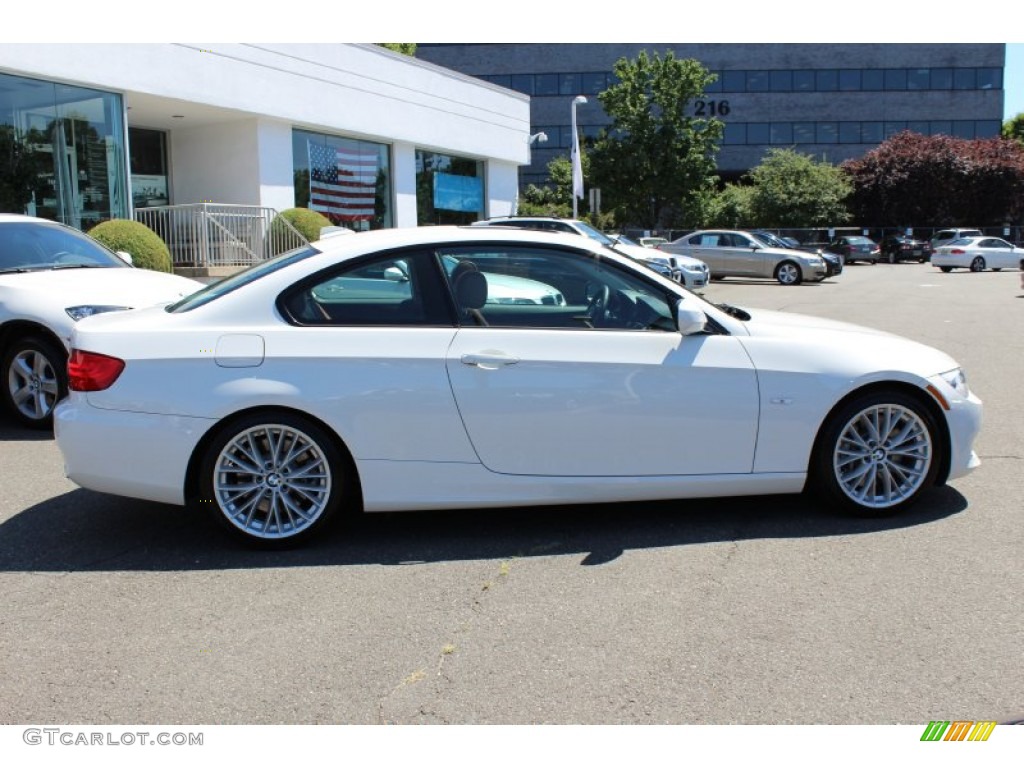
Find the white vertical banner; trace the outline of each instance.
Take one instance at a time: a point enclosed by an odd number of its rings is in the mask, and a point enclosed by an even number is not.
[[[583,175],[576,118],[575,105],[572,111],[572,141],[571,156],[573,183],[573,194],[574,198],[583,199],[584,195]]]

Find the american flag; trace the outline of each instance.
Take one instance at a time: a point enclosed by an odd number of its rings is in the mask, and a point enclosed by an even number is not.
[[[358,149],[337,148],[311,142],[307,142],[310,173],[310,209],[323,212],[336,221],[364,221],[372,219],[375,209],[378,155],[376,150],[363,151]]]

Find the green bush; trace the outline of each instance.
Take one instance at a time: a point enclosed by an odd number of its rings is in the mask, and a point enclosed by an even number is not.
[[[278,217],[286,220],[310,242],[320,240],[320,231],[322,227],[332,226],[332,222],[325,216],[318,212],[304,208],[290,208],[281,212],[271,225],[271,232],[282,226],[278,221]]]
[[[168,247],[156,233],[144,224],[132,220],[114,219],[99,224],[91,229],[87,234],[114,251],[124,251],[132,255],[132,262],[135,267],[168,273],[172,272],[172,261]]]

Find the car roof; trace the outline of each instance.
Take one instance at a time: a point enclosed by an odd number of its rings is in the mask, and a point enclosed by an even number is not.
[[[43,224],[61,224],[53,220],[20,214],[12,213],[0,213],[0,223],[27,222],[33,222]]]
[[[313,247],[334,259],[360,255],[371,252],[422,245],[456,245],[462,242],[541,243],[605,253],[597,244],[581,235],[510,227],[485,227],[468,225],[462,226],[409,227],[384,229],[361,232],[351,237],[331,237],[310,243]]]

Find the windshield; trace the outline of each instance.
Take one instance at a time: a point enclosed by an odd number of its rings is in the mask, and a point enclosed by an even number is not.
[[[576,222],[575,225],[580,232],[603,245],[614,245],[614,241],[604,234],[584,222]]]
[[[166,308],[167,312],[175,313],[189,311],[204,305],[222,296],[278,270],[321,252],[309,245],[299,249],[282,254],[274,258],[256,264],[243,271],[201,289]]]
[[[87,268],[130,268],[125,262],[92,238],[78,231],[59,224],[32,221],[0,223],[0,272],[21,272],[58,269]]]
[[[763,244],[774,247],[789,248],[788,244],[783,241],[771,233],[758,231],[751,233],[755,238],[763,243]]]
[[[847,238],[847,241],[851,244],[861,245],[868,244],[872,244],[872,241],[865,237],[853,236]]]

